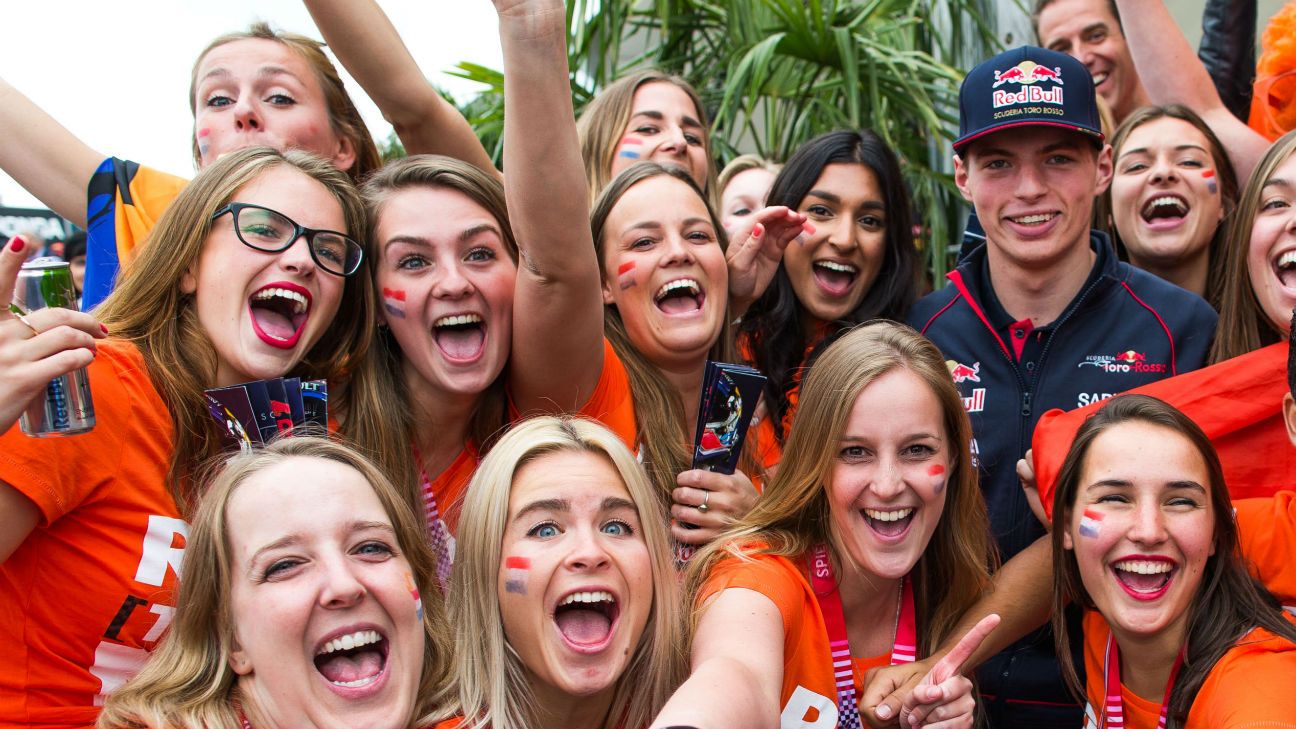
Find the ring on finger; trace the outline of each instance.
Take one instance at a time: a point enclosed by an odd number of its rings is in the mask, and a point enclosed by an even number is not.
[[[13,313],[14,318],[28,328],[32,332],[33,336],[39,336],[41,332],[23,315],[19,314]]]
[[[697,511],[704,514],[709,511],[708,501],[709,499],[710,491],[704,491],[703,501],[696,507]]]

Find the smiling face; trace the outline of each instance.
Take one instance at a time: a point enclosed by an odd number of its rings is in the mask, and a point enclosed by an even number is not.
[[[212,342],[217,356],[216,387],[282,376],[301,360],[332,322],[341,301],[345,279],[320,269],[313,260],[305,237],[299,237],[285,252],[269,253],[248,247],[239,240],[231,213],[214,220],[196,265],[181,279],[181,291],[194,295],[198,321]],[[231,201],[260,205],[278,212],[305,227],[349,233],[340,204],[324,185],[298,170],[283,164],[271,167],[235,192]]]
[[[350,169],[357,156],[350,142],[336,135],[331,124],[327,104],[317,77],[304,59],[284,44],[267,39],[251,38],[229,42],[210,50],[201,60],[195,73],[195,129],[201,165],[205,166],[225,153],[253,146],[265,145],[280,150],[303,149],[331,161],[340,169]]]
[[[1130,132],[1116,158],[1111,190],[1112,206],[1115,223],[1135,265],[1173,266],[1207,255],[1210,242],[1225,215],[1216,168],[1208,140],[1195,126],[1183,120],[1164,117],[1139,126]]]
[[[1088,243],[1094,196],[1104,192],[1112,177],[1112,166],[1110,146],[1095,155],[1091,143],[1078,133],[1047,126],[1029,126],[995,133],[972,142],[955,161],[955,181],[963,195],[974,206],[993,254],[1014,266],[1029,269],[1049,268]]]
[[[798,207],[815,227],[815,233],[789,245],[785,251],[783,262],[798,300],[808,315],[820,321],[832,321],[845,317],[858,306],[872,286],[883,263],[886,245],[886,204],[875,174],[866,165],[847,163],[828,164]]]
[[[1260,191],[1259,205],[1252,229],[1247,259],[1248,272],[1253,289],[1267,319],[1280,331],[1289,331],[1293,308],[1296,307],[1296,154],[1277,167]]]
[[[400,551],[392,525],[372,487],[358,471],[340,463],[318,458],[292,457],[251,476],[233,492],[226,510],[226,532],[232,560],[230,597],[234,644],[229,663],[236,673],[239,696],[254,725],[329,727],[363,726],[405,728],[411,722],[423,662],[424,630],[420,608],[411,594],[410,566]]]
[[[459,191],[415,185],[392,193],[381,206],[376,234],[381,253],[376,277],[384,302],[383,318],[402,349],[405,371],[438,391],[474,395],[484,391],[502,371],[510,352],[513,294],[517,270],[507,251],[498,221],[486,209]]]
[[[629,663],[645,629],[653,600],[653,578],[648,548],[643,537],[638,512],[617,471],[606,458],[588,452],[563,450],[538,457],[516,471],[510,495],[498,577],[498,591],[505,635],[524,666],[533,684],[553,689],[567,695],[587,697],[612,689]]]
[[[1134,420],[1110,427],[1093,441],[1084,460],[1076,499],[1063,534],[1063,547],[1074,552],[1084,587],[1119,639],[1123,635],[1154,636],[1168,629],[1183,632],[1209,556],[1214,553],[1214,510],[1207,490],[1211,480],[1203,457],[1186,437],[1168,428]]]
[[[704,357],[720,336],[724,323],[728,288],[727,267],[707,205],[687,183],[664,174],[648,178],[630,187],[614,205],[603,231],[604,303],[616,305],[633,346],[651,362],[662,364],[673,362],[694,362]]]
[[[611,169],[612,178],[638,161],[649,160],[682,167],[701,187],[705,188],[710,162],[704,143],[707,131],[700,122],[701,116],[688,93],[675,84],[665,81],[654,81],[642,85],[634,92],[629,122],[616,146]]]
[[[1038,34],[1041,47],[1068,54],[1084,64],[1092,76],[1097,93],[1106,101],[1118,122],[1147,100],[1130,52],[1118,20],[1112,15],[1109,0],[1057,0],[1045,7],[1038,17]]]
[[[775,177],[774,173],[762,167],[757,167],[742,171],[731,178],[721,194],[721,222],[726,231],[731,233],[738,224],[746,220],[765,206],[769,191]]]
[[[895,580],[909,573],[925,550],[941,518],[946,500],[946,481],[953,467],[952,452],[939,401],[926,383],[909,369],[897,366],[865,386],[856,399],[839,442],[828,491],[832,528],[850,560],[867,575]],[[878,413],[889,413],[885,418],[876,417]]]

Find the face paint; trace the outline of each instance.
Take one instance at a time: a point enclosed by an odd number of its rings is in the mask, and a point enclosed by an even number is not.
[[[1103,514],[1086,509],[1083,513],[1079,527],[1079,531],[1082,536],[1093,538],[1098,538]]]
[[[1202,177],[1205,179],[1208,190],[1211,194],[1218,194],[1218,188],[1215,176],[1215,171],[1212,169],[1207,169],[1202,171]]]
[[[933,491],[938,494],[942,492],[946,485],[946,470],[944,466],[940,464],[933,464],[927,471],[928,476],[933,479]]]
[[[630,159],[639,159],[642,155],[641,148],[643,144],[642,140],[636,137],[626,136],[620,142],[620,148],[618,154],[619,157]]]
[[[201,158],[207,158],[210,149],[210,146],[206,139],[210,134],[211,130],[208,128],[203,128],[197,131],[198,148]]]
[[[418,619],[422,621],[424,617],[423,607],[419,591],[411,573],[405,572],[406,583],[415,604]]]
[[[506,573],[505,588],[508,593],[526,594],[530,563],[529,559],[521,557],[507,557],[505,561]]]
[[[621,290],[625,290],[638,284],[633,273],[636,263],[632,261],[622,264],[618,269],[618,279]]]
[[[405,308],[406,292],[403,290],[399,290],[384,288],[383,293],[384,306],[387,312],[392,316],[403,319],[406,318]]]

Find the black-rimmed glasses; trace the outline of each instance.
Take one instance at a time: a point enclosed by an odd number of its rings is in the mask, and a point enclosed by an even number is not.
[[[227,213],[233,216],[236,235],[243,244],[260,251],[272,253],[281,252],[291,247],[299,237],[305,236],[312,259],[322,269],[332,274],[347,277],[357,272],[363,260],[363,248],[356,240],[339,232],[306,228],[279,212],[254,204],[234,202],[223,207],[210,216],[213,221]]]

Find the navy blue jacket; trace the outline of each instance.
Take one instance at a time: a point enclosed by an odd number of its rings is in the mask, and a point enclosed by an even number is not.
[[[1057,321],[1035,329],[1028,320],[1017,322],[1002,308],[990,284],[985,245],[973,250],[948,277],[950,285],[919,300],[910,315],[909,324],[932,340],[943,352],[973,424],[973,457],[978,465],[993,532],[1005,561],[1045,533],[1026,503],[1014,466],[1028,448],[1039,415],[1052,408],[1070,410],[1152,382],[1204,366],[1218,316],[1202,298],[1117,260],[1106,234],[1093,231],[1090,242],[1098,258],[1088,279]],[[982,676],[981,691],[1007,700],[1075,704],[1060,682],[1050,636],[1038,633],[1025,641],[1045,664],[1006,652],[989,663]]]

